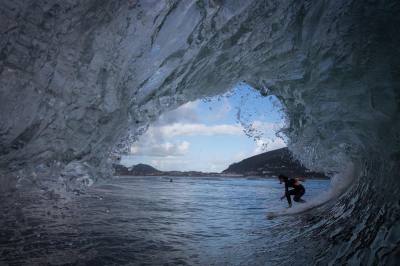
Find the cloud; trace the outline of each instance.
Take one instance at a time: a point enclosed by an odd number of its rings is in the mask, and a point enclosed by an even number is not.
[[[174,123],[167,125],[154,125],[149,127],[147,132],[138,139],[140,140],[131,147],[131,154],[136,155],[160,157],[179,156],[183,156],[187,154],[190,148],[190,143],[187,141],[176,141],[170,140],[175,137],[184,136],[205,136],[228,135],[243,135],[243,128],[239,125],[224,124],[216,125],[208,125],[197,123]],[[252,128],[262,133],[254,137],[255,145],[254,152],[245,155],[250,156],[286,146],[283,140],[274,134],[275,130],[280,127],[280,126],[275,123],[271,123],[256,121],[252,122]]]
[[[135,143],[131,148],[131,153],[134,155],[140,155],[160,157],[177,156],[182,156],[186,154],[190,146],[190,142],[184,141],[175,143],[167,141],[160,143],[156,141],[151,140],[144,143]]]
[[[186,136],[200,135],[204,136],[225,135],[239,135],[243,133],[242,128],[238,125],[231,125],[227,124],[213,125],[211,126],[203,124],[190,124],[174,123],[174,124],[163,126],[154,130],[159,130],[165,137]]]
[[[144,135],[140,136],[138,141],[131,146],[131,155],[139,155],[160,157],[177,156],[181,156],[186,155],[190,147],[190,143],[187,141],[173,141],[172,138],[179,136],[203,136],[226,135],[238,135],[243,134],[242,129],[239,125],[230,125],[226,124],[209,126],[204,124],[196,124],[174,123],[170,125],[157,125],[150,126]]]
[[[128,166],[138,162],[148,163],[162,170],[202,170],[206,167],[208,171],[220,171],[226,169],[229,164],[266,151],[286,146],[284,141],[276,136],[275,132],[283,126],[281,123],[275,123],[260,121],[258,120],[243,124],[226,124],[229,119],[225,119],[232,110],[230,102],[226,99],[222,99],[221,105],[212,108],[209,112],[205,111],[204,106],[199,106],[200,101],[189,102],[174,110],[162,114],[156,122],[152,124],[144,134],[140,136],[137,142],[132,145],[131,150],[131,155],[123,159]],[[215,135],[236,136],[243,136],[247,135],[252,138],[255,142],[254,146],[242,151],[237,154],[233,153],[227,154],[222,152],[223,156],[220,153],[207,155],[206,158],[199,158],[198,153],[194,156],[190,151],[191,147],[191,143],[184,139],[184,137],[201,136],[217,136]],[[212,125],[203,123],[203,121],[214,121]]]

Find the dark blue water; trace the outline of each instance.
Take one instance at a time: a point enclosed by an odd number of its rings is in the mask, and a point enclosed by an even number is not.
[[[85,193],[69,201],[45,196],[38,199],[23,198],[18,204],[2,211],[0,235],[0,264],[19,265],[163,265],[232,265],[247,264],[273,265],[285,260],[285,252],[281,252],[281,247],[290,245],[290,240],[302,232],[302,220],[311,218],[303,215],[293,215],[267,220],[266,212],[283,210],[288,204],[279,199],[283,192],[283,185],[273,179],[219,178],[173,178],[173,182],[169,182],[169,177],[118,177],[110,183],[94,186]],[[329,180],[310,180],[304,183],[306,188],[305,201],[327,191]]]

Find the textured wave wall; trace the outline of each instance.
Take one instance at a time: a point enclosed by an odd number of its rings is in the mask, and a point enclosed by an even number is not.
[[[400,140],[399,129],[400,84],[399,22],[400,4],[396,1],[194,1],[179,1],[133,0],[127,1],[75,0],[63,1],[3,0],[0,5],[0,159],[2,192],[46,183],[46,190],[57,190],[60,186],[74,191],[91,184],[98,178],[108,175],[112,158],[123,152],[141,131],[160,114],[191,100],[224,92],[240,81],[246,82],[264,94],[275,94],[284,104],[289,123],[285,130],[291,151],[308,167],[334,174],[343,172],[350,163],[355,169],[339,200],[326,210],[326,216],[311,234],[334,240],[325,243],[331,247],[313,255],[316,261],[346,261],[370,263],[381,261],[393,263],[398,259],[399,247],[399,181]]]

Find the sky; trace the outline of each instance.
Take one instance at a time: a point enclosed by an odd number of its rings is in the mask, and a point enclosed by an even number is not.
[[[223,95],[187,103],[172,111],[162,114],[131,147],[131,154],[122,156],[121,163],[128,167],[140,163],[145,163],[163,171],[169,171],[173,170],[186,171],[221,172],[231,164],[260,153],[286,146],[283,139],[277,136],[276,132],[284,125],[282,107],[278,99],[273,96],[263,97],[256,90],[245,84],[239,84],[230,91]]]

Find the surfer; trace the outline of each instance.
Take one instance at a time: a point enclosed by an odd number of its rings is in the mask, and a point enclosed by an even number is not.
[[[306,202],[300,198],[305,194],[305,189],[304,187],[300,182],[298,178],[287,178],[289,177],[283,175],[279,175],[278,177],[280,181],[280,183],[284,182],[285,184],[285,193],[281,198],[282,201],[286,196],[289,205],[289,209],[292,206],[291,195],[294,195],[293,200],[297,202]],[[289,187],[294,188],[290,190],[289,191]]]

